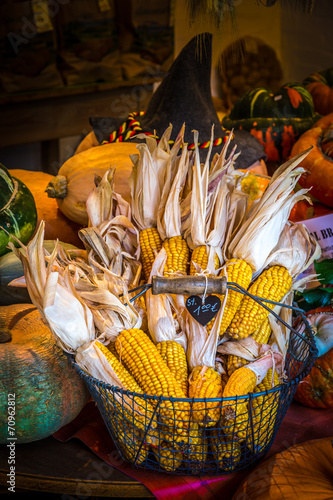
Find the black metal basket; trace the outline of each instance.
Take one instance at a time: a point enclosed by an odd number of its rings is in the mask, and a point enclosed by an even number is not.
[[[289,345],[285,361],[285,370],[287,378],[284,382],[266,391],[233,398],[197,399],[185,399],[160,397],[134,393],[107,384],[88,375],[73,361],[75,368],[85,382],[123,459],[139,468],[185,475],[222,475],[245,468],[264,457],[270,448],[282,421],[292,400],[298,384],[310,371],[317,356],[317,351],[311,328],[304,316],[299,316],[296,322],[297,326],[291,329]],[[214,420],[215,426],[199,426],[194,415],[203,408],[212,411],[216,410],[218,417]],[[227,406],[234,418],[226,420],[224,410]],[[302,333],[298,333],[301,325]]]

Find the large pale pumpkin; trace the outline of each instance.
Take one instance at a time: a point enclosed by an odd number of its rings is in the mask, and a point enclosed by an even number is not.
[[[315,333],[316,344],[319,352],[319,355],[314,364],[309,375],[302,380],[298,386],[295,394],[294,399],[305,406],[315,408],[333,408],[333,306],[326,306],[312,310],[307,313],[307,318]]]
[[[0,350],[0,406],[3,418],[0,419],[0,443],[4,444],[8,442],[8,417],[7,413],[9,394],[13,395],[11,400],[15,401],[15,431],[16,443],[25,443],[39,440],[49,436],[74,419],[87,403],[89,396],[84,383],[77,373],[70,365],[67,358],[61,349],[56,345],[50,329],[43,321],[37,309],[30,304],[16,304],[0,307],[0,339],[2,343]]]
[[[308,130],[302,134],[292,148],[290,156],[292,157],[312,146],[312,150],[300,164],[306,171],[299,180],[300,186],[304,188],[311,188],[310,194],[319,201],[333,208],[333,116],[332,112],[319,120]]]
[[[49,182],[53,179],[52,175],[39,171],[32,171],[20,169],[9,170],[10,174],[24,183],[30,190],[34,198],[37,210],[37,223],[36,227],[38,227],[41,220],[45,220],[45,240],[52,240],[59,239],[64,242],[69,243],[83,249],[83,244],[78,235],[78,232],[81,226],[67,218],[58,208],[56,201],[48,197],[45,190]]]
[[[88,225],[88,218],[86,210],[86,201],[89,195],[94,188],[95,184],[95,175],[102,177],[107,170],[111,167],[116,167],[115,176],[115,192],[121,195],[126,201],[130,201],[130,190],[128,179],[132,171],[133,164],[131,160],[130,155],[138,154],[137,144],[125,142],[123,143],[110,143],[90,148],[69,158],[60,168],[57,176],[54,177],[48,185],[47,190],[48,196],[56,199],[59,208],[66,217],[75,222],[84,226]]]

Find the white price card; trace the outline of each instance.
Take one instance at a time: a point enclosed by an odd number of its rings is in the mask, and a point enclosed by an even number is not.
[[[322,252],[321,256],[319,260],[328,259],[333,259],[333,213],[327,215],[305,220],[301,222],[307,227],[309,231],[315,238],[319,244]],[[314,265],[311,265],[300,277],[315,273]],[[320,285],[318,282],[312,282],[311,287]]]

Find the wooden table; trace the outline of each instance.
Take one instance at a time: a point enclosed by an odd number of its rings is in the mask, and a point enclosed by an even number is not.
[[[168,488],[174,488],[178,480],[175,476],[149,471],[135,470],[123,461],[115,449],[103,444],[110,438],[97,410],[81,413],[90,417],[79,424],[69,424],[60,441],[52,436],[36,442],[16,445],[16,492],[43,492],[41,498],[44,500],[46,494],[62,494],[61,500],[70,500],[66,495],[74,495],[79,498],[89,497],[132,498],[155,498],[150,490],[144,484],[147,479],[164,490],[164,498],[168,499]],[[293,402],[289,408],[271,447],[265,459],[292,446],[314,439],[333,437],[333,409],[323,410],[307,408]],[[245,469],[227,475],[219,482],[219,478],[215,476],[217,482],[211,483],[211,496],[205,498],[215,500],[223,497],[230,500],[240,484],[260,462]],[[6,445],[0,445],[0,494],[7,493],[8,451]],[[116,467],[111,466],[102,459],[103,448],[111,450],[108,458]],[[94,406],[88,403],[90,411]],[[186,498],[192,498],[190,493]]]
[[[15,493],[42,492],[57,494],[74,495],[78,497],[147,498],[154,498],[151,492],[142,484],[107,464],[97,456],[87,447],[79,441],[74,439],[64,443],[58,441],[52,437],[31,443],[16,445],[16,468],[15,472],[16,480]],[[8,453],[5,445],[0,445],[0,494],[9,493],[7,489]]]

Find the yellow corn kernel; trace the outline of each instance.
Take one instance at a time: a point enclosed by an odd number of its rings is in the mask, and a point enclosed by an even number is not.
[[[175,341],[167,340],[168,341],[163,341],[156,344],[156,348],[161,355],[163,359],[181,386],[186,397],[188,396],[188,367],[186,355],[184,348],[179,343]]]
[[[160,467],[169,472],[173,472],[177,470],[182,464],[183,460],[183,453],[172,445],[174,444],[163,441],[158,447],[152,446],[151,448],[157,460]]]
[[[226,398],[240,396],[244,396],[253,391],[257,383],[257,375],[249,368],[243,366],[232,373],[223,391],[223,398]],[[222,411],[226,420],[233,419],[238,415],[241,415],[246,412],[247,406],[247,401],[240,399],[239,401],[235,400],[226,401],[226,405]]]
[[[256,296],[279,302],[291,287],[292,279],[287,269],[282,266],[272,266],[261,273],[260,275],[250,287],[249,292]],[[228,330],[233,337],[238,339],[247,337],[253,333],[269,314],[269,312],[253,299],[245,295],[232,321]],[[273,309],[276,305],[268,303],[264,303],[269,309]]]
[[[137,429],[135,429],[129,425],[126,426],[122,423],[120,432],[118,432],[117,439],[119,442],[123,457],[132,463],[139,465],[143,463],[147,460],[149,452],[149,447],[146,443],[142,443],[142,441],[144,434]]]
[[[148,282],[150,275],[153,263],[157,254],[161,250],[162,246],[162,240],[158,232],[157,228],[153,227],[151,228],[144,229],[139,233],[140,250],[140,257],[142,265],[144,277],[147,283]]]
[[[261,344],[267,343],[271,334],[271,328],[270,324],[268,316],[252,335],[253,339],[257,342]],[[233,355],[229,355],[227,359],[227,371],[229,376],[237,369],[248,364],[247,360],[239,356]]]
[[[164,241],[162,246],[166,249],[167,257],[166,262],[164,270],[164,276],[172,276],[176,273],[182,273],[185,275],[187,274],[188,266],[190,258],[190,251],[185,239],[180,236],[173,236],[175,237],[168,238]]]
[[[191,257],[190,271],[190,275],[194,276],[198,273],[194,265],[194,263],[199,264],[203,271],[206,270],[208,263],[208,254],[207,247],[204,245],[201,246],[197,247],[193,250]],[[215,270],[219,268],[220,263],[217,254],[215,254],[214,261],[214,268]],[[213,276],[213,274],[210,274],[206,276]]]
[[[214,460],[219,464],[219,468],[226,471],[230,471],[234,470],[235,466],[240,462],[242,452],[240,442],[232,438],[232,436],[225,436],[221,430],[212,429],[209,440],[213,454]]]
[[[179,383],[168,367],[154,344],[141,329],[133,329],[123,330],[118,336],[115,343],[116,349],[121,361],[148,395],[163,396],[170,398],[187,398]],[[161,401],[159,408],[159,414],[167,419],[171,419],[171,425],[176,424],[178,429],[188,426],[188,413],[190,408],[189,403],[183,402]],[[175,423],[175,418],[179,420]]]
[[[222,398],[222,379],[220,374],[212,368],[201,366],[197,366],[192,371],[189,380],[189,398]],[[192,419],[203,426],[210,427],[215,425],[221,417],[221,401],[208,402],[202,401],[204,402],[193,402],[193,412]]]

